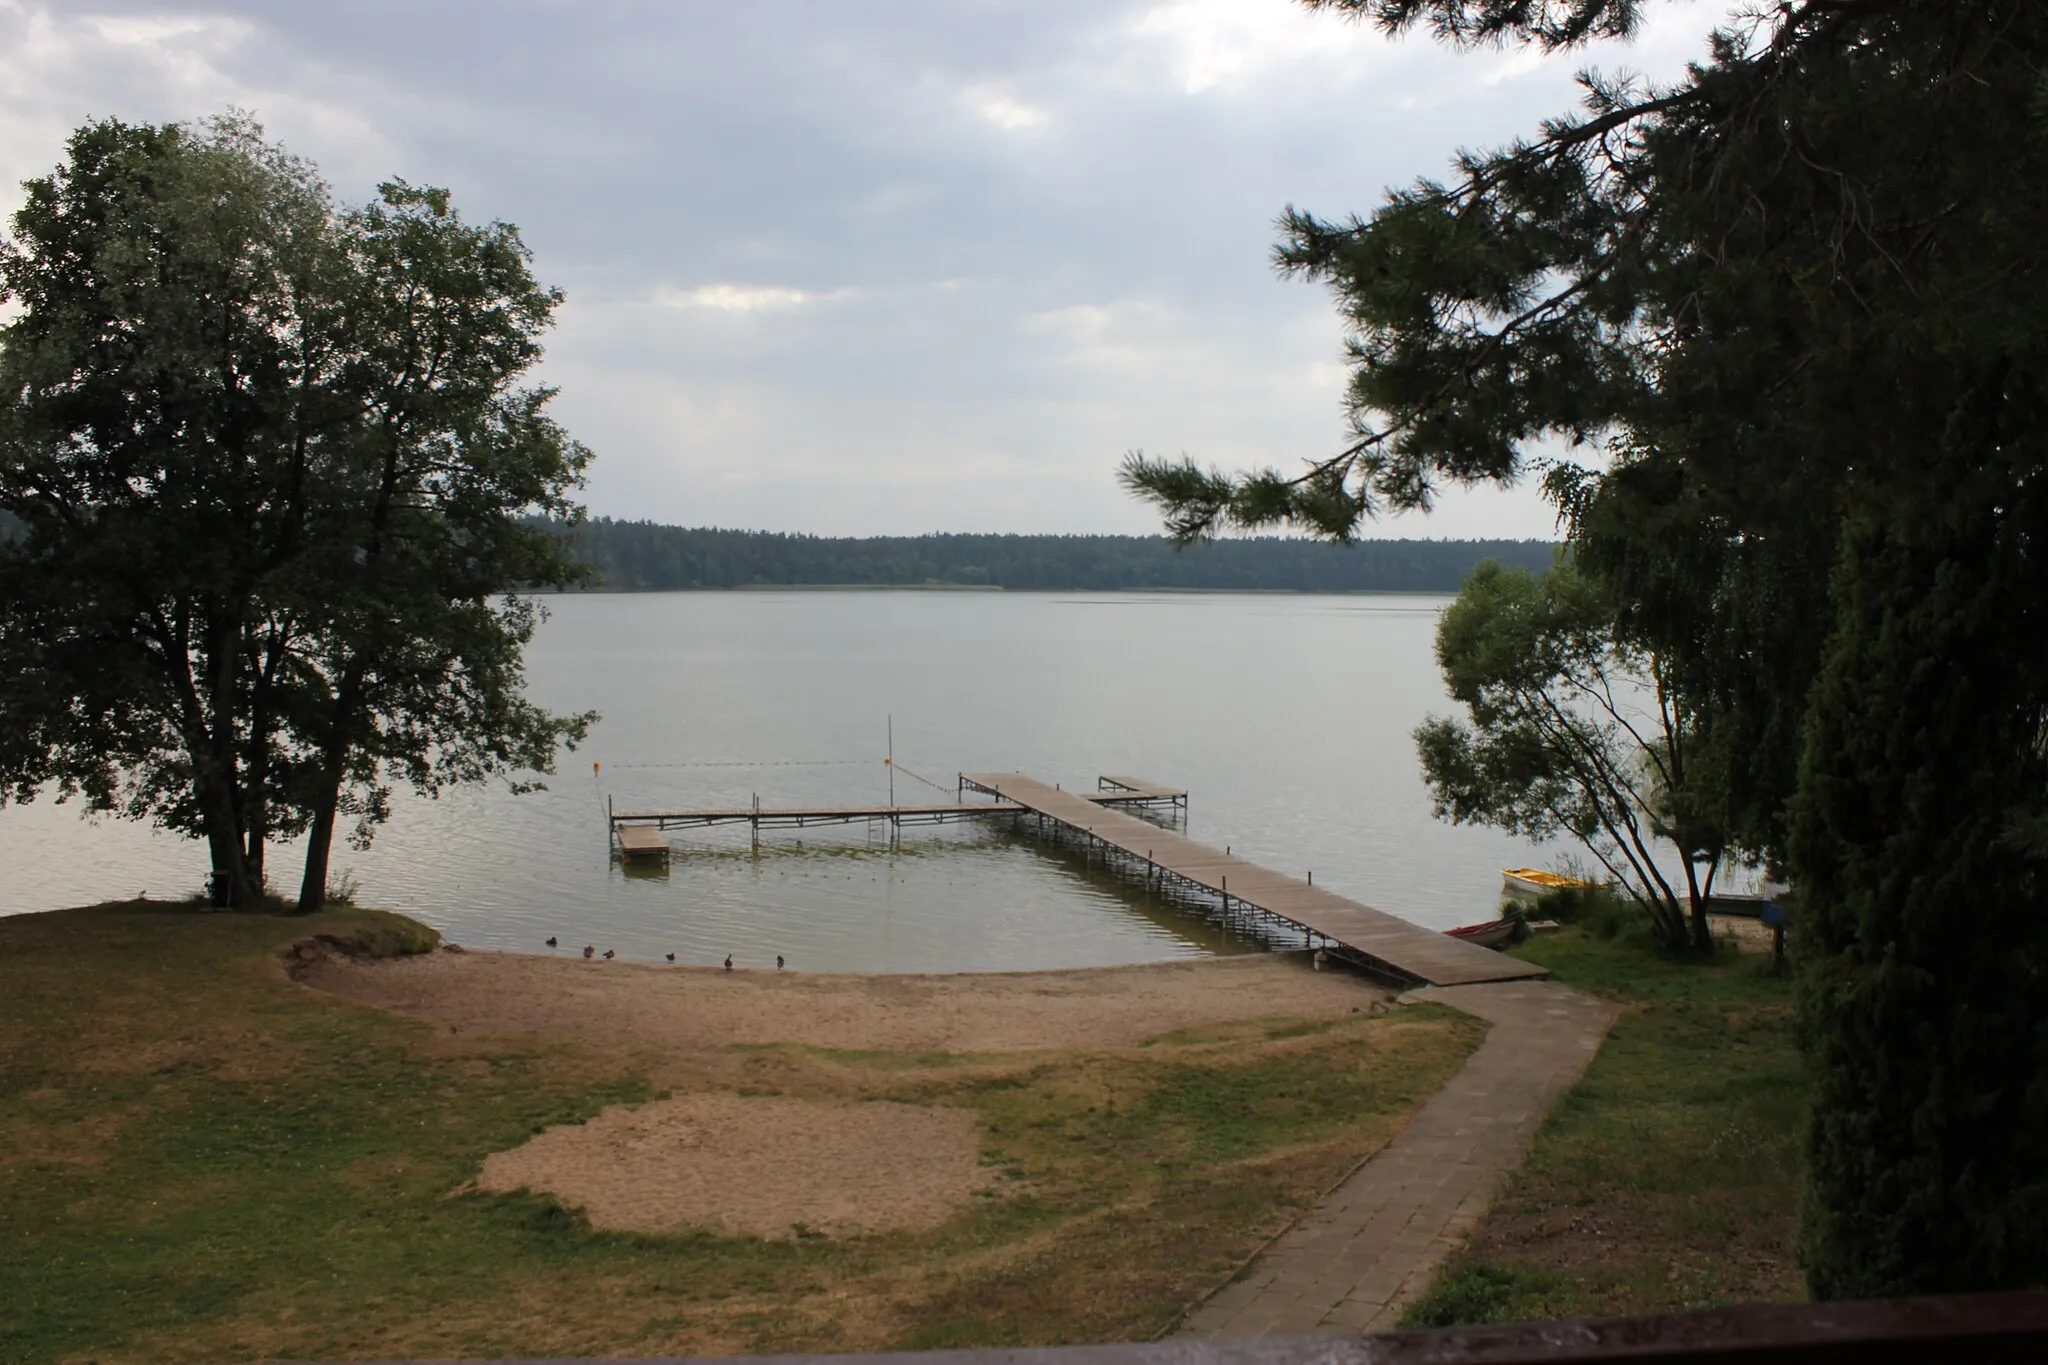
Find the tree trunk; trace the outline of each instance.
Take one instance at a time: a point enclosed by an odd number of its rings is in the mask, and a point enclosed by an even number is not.
[[[235,816],[235,807],[231,786],[216,764],[210,763],[195,785],[212,862],[211,876],[226,878],[226,908],[251,909],[261,902],[260,886],[251,879]]]
[[[248,760],[244,769],[246,839],[247,857],[252,879],[263,885],[272,796],[271,787],[271,737],[277,727],[275,700],[278,675],[291,645],[289,627],[273,618],[265,642],[263,666],[256,676],[250,708]]]
[[[304,867],[297,908],[300,913],[311,913],[324,907],[332,841],[337,816],[340,781],[337,767],[332,782],[323,781],[319,802],[308,830]]]
[[[1700,953],[1710,953],[1712,948],[1711,926],[1707,914],[1707,898],[1701,887],[1695,865],[1688,853],[1686,860],[1686,873],[1690,932],[1693,948]]]
[[[249,762],[244,768],[243,828],[246,866],[251,880],[260,887],[264,884],[265,860],[268,832],[268,721],[259,714],[252,720],[253,737]]]
[[[257,806],[248,817],[248,827],[244,852],[244,863],[248,878],[256,887],[264,885],[266,878],[265,860],[267,831],[261,807]]]
[[[338,809],[340,791],[353,749],[353,736],[356,732],[355,712],[362,703],[361,668],[353,660],[344,670],[335,696],[326,743],[323,750],[318,801],[308,833],[299,904],[301,913],[309,913],[324,907],[332,841]]]
[[[243,841],[245,833],[236,741],[236,678],[241,635],[240,622],[232,612],[221,611],[210,614],[205,628],[206,690],[203,719],[196,733],[188,730],[188,746],[194,758],[201,814],[214,860],[214,875],[227,877],[227,907],[251,910],[261,903],[262,885],[251,878]]]

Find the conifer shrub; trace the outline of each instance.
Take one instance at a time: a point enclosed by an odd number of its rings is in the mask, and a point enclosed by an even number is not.
[[[1816,1298],[1855,1298],[2029,1287],[2048,1282],[2048,893],[2041,861],[2011,835],[2044,788],[2042,669],[2026,656],[2040,648],[2032,632],[2014,629],[2005,609],[2024,577],[2042,572],[2027,553],[1999,553],[2004,495],[1987,489],[1988,505],[1939,507],[1940,520],[1898,507],[1854,532],[1842,576],[1843,620],[1816,694],[1794,831],[1802,897],[1792,927],[1803,966],[1801,1024],[1816,1078],[1803,1261]]]

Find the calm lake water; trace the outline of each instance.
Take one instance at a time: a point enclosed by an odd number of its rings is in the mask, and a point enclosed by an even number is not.
[[[1409,733],[1427,713],[1449,710],[1431,654],[1442,597],[956,593],[875,591],[562,596],[529,652],[530,695],[553,709],[602,711],[603,720],[542,793],[514,797],[501,786],[423,800],[403,798],[367,853],[337,847],[336,864],[360,885],[359,901],[416,915],[463,945],[540,951],[551,933],[571,952],[587,942],[629,958],[770,965],[779,952],[797,969],[870,971],[1006,970],[1134,962],[1254,947],[992,824],[906,830],[900,848],[862,826],[778,834],[755,854],[744,831],[675,835],[678,854],[667,875],[627,874],[608,856],[605,797],[626,808],[886,802],[888,718],[892,716],[899,802],[950,799],[958,771],[1015,770],[1089,790],[1100,773],[1132,774],[1189,789],[1188,834],[1435,928],[1491,917],[1503,868],[1550,857],[1491,831],[1454,828],[1432,819]],[[66,806],[0,808],[0,908],[17,913],[135,895],[167,897],[197,890],[207,865],[202,846],[119,821],[84,822]],[[296,849],[273,852],[275,880],[296,889]]]

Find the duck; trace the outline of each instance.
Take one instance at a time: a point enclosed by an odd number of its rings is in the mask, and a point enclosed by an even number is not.
[[[545,941],[546,946],[553,948],[558,946],[558,939],[554,936],[550,936]]]
[[[583,957],[588,960],[594,956],[594,946],[587,944],[583,950]]]
[[[612,960],[616,955],[614,950],[608,949],[601,956],[606,960]]]
[[[732,955],[728,954],[724,961],[724,968],[728,971],[733,970],[734,964]]]
[[[666,953],[666,961],[673,963],[676,959],[676,955],[672,952]]]
[[[783,956],[778,954],[776,958],[776,966],[778,971],[782,970],[785,964],[785,960]]]

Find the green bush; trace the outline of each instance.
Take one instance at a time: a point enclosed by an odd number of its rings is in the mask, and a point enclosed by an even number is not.
[[[1452,1267],[1438,1277],[1427,1293],[1410,1305],[1398,1322],[1401,1328],[1433,1328],[1534,1319],[1553,1315],[1545,1311],[1549,1299],[1561,1288],[1555,1276],[1487,1261],[1472,1261]]]
[[[1594,884],[1564,888],[1548,893],[1539,900],[1531,917],[1579,926],[1591,937],[1612,940],[1624,930],[1646,923],[1647,919],[1640,907],[1610,886]]]

